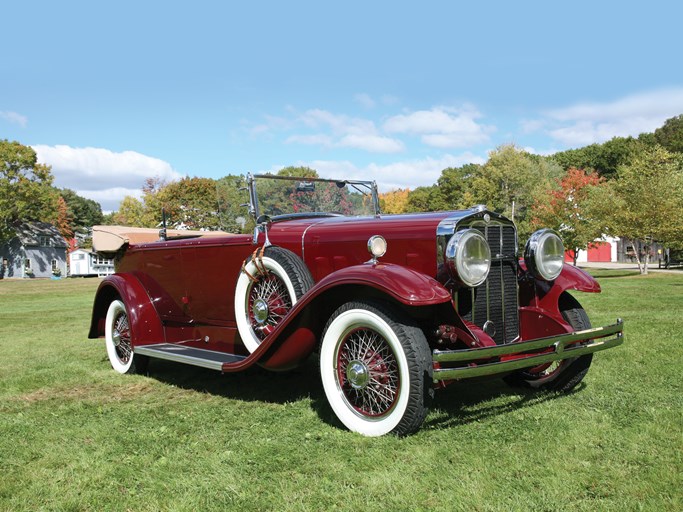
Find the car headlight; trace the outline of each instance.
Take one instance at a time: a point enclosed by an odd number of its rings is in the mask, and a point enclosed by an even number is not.
[[[469,287],[477,287],[485,281],[489,273],[491,261],[491,252],[485,237],[478,231],[471,228],[458,232],[451,237],[446,248],[446,261],[448,269],[452,277]]]
[[[528,270],[536,277],[547,281],[551,281],[557,278],[560,274],[562,270],[564,262],[564,246],[559,236],[553,231],[549,229],[543,229],[533,233],[526,245],[524,255],[524,259]]]

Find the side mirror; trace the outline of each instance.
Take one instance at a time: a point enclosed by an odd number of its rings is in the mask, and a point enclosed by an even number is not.
[[[254,229],[253,240],[253,244],[256,244],[258,241],[258,235],[260,231],[265,232],[265,242],[264,244],[266,247],[271,245],[268,236],[268,231],[272,225],[272,220],[270,216],[264,214],[259,216],[256,220],[256,225]]]
[[[270,216],[265,214],[264,214],[259,216],[256,220],[256,224],[259,226],[263,226],[265,229],[269,229],[272,224],[272,220]]]

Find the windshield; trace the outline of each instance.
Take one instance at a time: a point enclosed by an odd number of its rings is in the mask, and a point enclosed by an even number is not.
[[[372,216],[380,212],[375,182],[363,181],[338,181],[321,179],[264,175],[255,175],[250,183],[252,213],[257,216],[266,214],[276,220],[285,217],[329,215],[358,216]]]

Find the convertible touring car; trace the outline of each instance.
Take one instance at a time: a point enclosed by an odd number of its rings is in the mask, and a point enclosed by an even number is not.
[[[452,382],[489,375],[501,375],[510,384],[569,392],[586,376],[594,353],[623,343],[623,322],[618,318],[613,325],[592,327],[586,313],[570,291],[598,293],[601,286],[582,270],[564,264],[564,247],[558,235],[547,228],[535,232],[521,251],[514,222],[482,206],[456,211],[393,215],[382,215],[375,182],[252,175],[248,176],[249,209],[254,229],[246,234],[194,231],[150,230],[102,225],[94,228],[94,249],[115,259],[117,272],[103,280],[96,293],[89,337],[104,337],[111,366],[120,373],[144,372],[151,357],[234,373],[256,364],[273,371],[294,368],[314,353],[318,355],[321,381],[329,405],[344,426],[363,435],[409,434],[420,428],[434,392]]]

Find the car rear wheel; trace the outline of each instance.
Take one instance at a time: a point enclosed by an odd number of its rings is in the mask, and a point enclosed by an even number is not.
[[[587,373],[592,361],[593,354],[588,354],[580,357],[558,361],[532,368],[525,369],[509,375],[504,378],[506,382],[514,386],[569,392],[581,382]],[[592,326],[585,311],[577,300],[565,291],[561,296],[559,302],[559,307],[563,317],[572,327],[575,331],[588,329]]]
[[[432,368],[431,353],[424,335],[420,328],[402,318],[394,308],[378,303],[361,301],[347,303],[335,311],[325,327],[320,352],[320,372],[325,393],[331,407],[338,418],[348,429],[367,436],[380,436],[391,432],[400,435],[409,434],[418,430],[427,413],[428,402],[432,394]]]
[[[131,339],[131,333],[129,317],[124,303],[118,299],[111,302],[107,312],[105,323],[105,337],[107,352],[111,365],[115,371],[123,374],[138,373],[142,373],[146,371],[149,361],[148,357],[139,355],[135,355]]]
[[[303,262],[297,255],[290,251],[280,247],[269,246],[263,252],[263,256],[256,256],[248,260],[239,276],[235,292],[234,306],[237,326],[241,339],[249,352],[254,352],[265,338],[270,334],[296,303],[300,297],[310,289],[313,284],[312,276]]]

